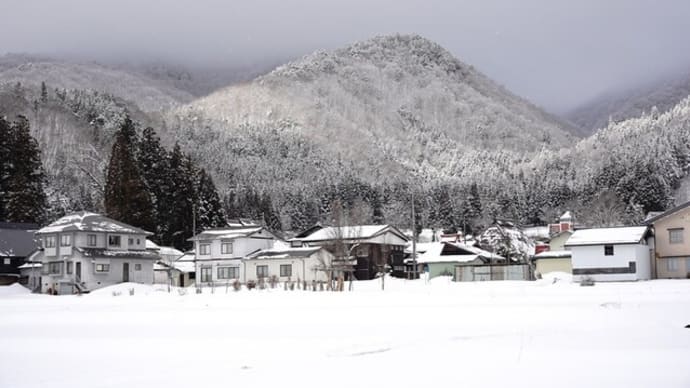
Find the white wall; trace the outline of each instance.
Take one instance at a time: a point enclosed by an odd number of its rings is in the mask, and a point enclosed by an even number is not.
[[[289,280],[298,281],[296,280],[311,282],[314,280],[319,281],[327,281],[327,274],[323,271],[315,271],[320,263],[315,254],[309,257],[304,258],[266,259],[258,259],[244,260],[243,265],[245,270],[244,274],[246,281],[257,281],[259,280],[256,274],[256,270],[257,266],[262,265],[268,266],[268,276],[265,280],[275,275],[281,282]],[[292,268],[292,277],[280,277],[280,265],[290,265]]]
[[[577,269],[596,268],[627,268],[630,262],[636,262],[636,273],[614,274],[574,275],[573,277],[574,281],[579,281],[584,277],[590,277],[596,281],[628,281],[650,279],[650,265],[649,246],[642,244],[620,244],[614,246],[614,255],[608,257],[604,253],[604,245],[586,246],[576,246],[570,247],[572,254],[572,262],[573,272]]]
[[[199,241],[198,245],[205,244],[210,244],[210,255],[198,255],[199,260],[209,259],[224,258],[230,259],[233,258],[243,257],[258,250],[271,249],[274,243],[273,239],[245,237],[247,238],[238,238],[231,240],[223,240],[219,239],[203,241]],[[232,253],[226,254],[221,254],[221,248],[223,241],[232,242]]]

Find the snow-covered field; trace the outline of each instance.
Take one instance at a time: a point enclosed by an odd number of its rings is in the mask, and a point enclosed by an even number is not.
[[[683,328],[690,323],[690,281],[653,281],[580,287],[563,281],[459,283],[437,278],[429,284],[390,279],[382,292],[378,281],[355,283],[355,291],[339,293],[272,290],[235,292],[217,288],[215,294],[169,294],[154,287],[138,286],[131,297],[125,284],[80,297],[31,295],[16,287],[0,287],[0,387],[186,387],[402,387],[448,386],[456,387],[690,387],[690,329]]]

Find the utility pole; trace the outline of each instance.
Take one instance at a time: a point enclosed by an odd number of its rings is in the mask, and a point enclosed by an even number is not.
[[[200,281],[201,279],[201,275],[200,270],[198,266],[198,237],[196,237],[196,211],[194,203],[192,206],[193,219],[192,222],[193,226],[194,250],[194,254],[195,274],[196,272],[195,281],[197,295],[201,293],[201,285]]]
[[[413,279],[417,279],[417,272],[418,272],[416,252],[416,222],[415,203],[414,190],[412,193],[412,245],[413,267]]]

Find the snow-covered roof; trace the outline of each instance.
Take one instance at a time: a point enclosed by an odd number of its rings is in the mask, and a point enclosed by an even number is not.
[[[689,201],[667,210],[663,212],[654,212],[655,214],[651,214],[652,212],[649,213],[644,221],[645,224],[649,225],[661,219],[671,215],[677,212],[686,208],[690,207],[690,201]]]
[[[165,246],[161,246],[158,252],[160,256],[170,256],[179,257],[183,255],[183,252],[173,247]]]
[[[188,261],[176,261],[172,263],[168,264],[163,261],[159,261],[154,264],[154,271],[167,271],[169,267],[171,267],[180,272],[185,273],[190,273],[195,272],[195,266],[194,262]]]
[[[458,262],[469,262],[480,258],[484,260],[506,260],[502,256],[494,254],[476,247],[459,243],[445,242],[438,242],[434,243],[429,243],[425,252],[418,257],[417,262],[422,263]]]
[[[363,240],[375,237],[389,231],[394,234],[398,235],[402,240],[407,240],[407,237],[401,232],[395,228],[389,225],[357,225],[355,226],[329,227],[324,227],[305,237],[296,239],[309,242],[312,241],[325,241],[337,239],[352,240]]]
[[[573,255],[571,251],[563,250],[558,250],[556,251],[545,251],[535,255],[533,259],[538,259],[559,258],[569,258]]]
[[[256,226],[248,227],[245,226],[241,227],[235,227],[212,229],[205,230],[197,235],[190,238],[188,241],[203,240],[225,239],[228,240],[244,237],[248,237],[260,232],[264,231],[264,228],[260,226]]]
[[[631,227],[621,227],[601,228],[583,229],[575,231],[570,237],[565,244],[566,247],[574,246],[593,245],[616,244],[632,244],[639,243],[645,236],[648,230],[648,226],[635,226]]]
[[[88,212],[78,212],[61,218],[36,232],[38,234],[44,234],[77,231],[102,232],[130,234],[143,234],[150,235],[153,234],[144,230],[112,219],[99,214]]]
[[[146,249],[155,250],[159,250],[160,248],[160,246],[154,242],[148,239],[147,239],[145,243],[145,247]]]
[[[563,215],[562,214],[559,220],[562,221],[571,221],[572,219],[572,215],[570,211],[566,211]]]
[[[27,262],[16,268],[21,269],[41,268],[42,267],[42,263],[38,262]]]
[[[529,227],[525,227],[521,229],[524,235],[533,239],[540,239],[545,240],[549,239],[550,235],[549,226],[533,226]]]
[[[247,259],[286,259],[292,257],[308,257],[322,249],[324,249],[320,247],[302,247],[298,248],[290,248],[276,249],[262,250],[251,254],[247,256]]]
[[[128,258],[147,259],[158,260],[159,256],[157,253],[145,250],[115,250],[100,248],[89,248],[77,247],[76,250],[86,257],[101,258],[117,258],[130,259]]]

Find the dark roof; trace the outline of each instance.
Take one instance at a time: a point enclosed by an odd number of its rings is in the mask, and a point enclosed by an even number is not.
[[[308,229],[305,230],[294,236],[293,238],[305,238],[319,230],[323,229],[323,226],[319,223],[318,223]]]
[[[657,221],[670,215],[686,208],[690,206],[690,201],[689,201],[670,209],[665,211],[657,215],[653,216],[650,218],[644,220],[644,224],[648,225],[652,224]]]
[[[310,247],[306,248],[291,248],[279,249],[273,250],[273,249],[257,251],[247,256],[248,258],[253,259],[259,259],[285,256],[292,257],[308,257],[320,250],[324,248],[321,247]]]
[[[139,251],[131,250],[110,250],[102,248],[83,248],[79,247],[75,249],[86,257],[99,258],[103,258],[146,259],[158,260],[161,258],[157,253],[146,250]]]
[[[10,229],[31,230],[36,230],[39,228],[38,224],[32,223],[22,223],[4,222],[0,222],[0,229]]]
[[[2,227],[0,227],[0,256],[9,257],[27,257],[34,251],[39,248],[39,244],[35,241],[34,236],[35,229],[23,229],[19,228],[19,224],[13,224],[9,227],[4,227],[7,223],[3,223]],[[22,224],[25,225],[36,226],[32,224]]]

